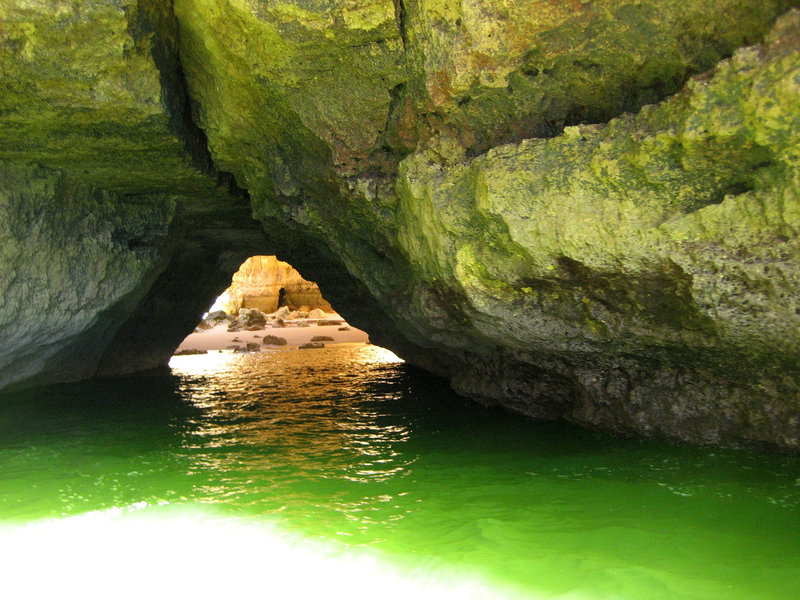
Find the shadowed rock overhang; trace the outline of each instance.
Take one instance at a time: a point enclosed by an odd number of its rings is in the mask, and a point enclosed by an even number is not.
[[[800,273],[798,267],[800,120],[800,18],[791,0],[516,2],[265,1],[260,0],[88,1],[44,9],[37,4],[0,0],[0,294],[0,386],[25,385],[141,371],[162,365],[247,255],[275,254],[292,262],[353,323],[412,363],[449,378],[458,392],[529,414],[642,435],[660,435],[701,443],[800,446]]]

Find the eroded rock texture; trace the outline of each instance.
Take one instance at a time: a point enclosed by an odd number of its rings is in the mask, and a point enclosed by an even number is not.
[[[70,184],[58,173],[42,168],[0,165],[0,270],[0,325],[4,342],[0,351],[0,386],[28,378],[88,377],[118,326],[119,315],[130,311],[152,282],[154,275],[164,268],[159,249],[169,242],[169,227],[175,212],[175,200],[159,196],[119,196],[81,185]]]
[[[73,377],[145,369],[163,361],[247,254],[275,254],[292,262],[353,323],[409,361],[450,378],[458,392],[533,415],[564,419],[623,432],[662,435],[702,443],[800,445],[800,298],[798,265],[800,104],[800,18],[791,0],[519,0],[515,2],[430,0],[197,0],[57,3],[0,0],[0,156],[9,175],[0,187],[14,231],[2,237],[7,302],[0,311],[2,337],[43,357],[37,367],[11,361],[5,382],[70,377],[53,357],[82,336],[95,341],[95,350],[70,351]],[[61,269],[78,285],[101,287],[96,305],[32,328],[18,301],[33,274],[17,277],[26,258],[41,266],[37,248],[49,239],[56,264],[74,265],[77,244],[106,231],[110,239],[85,251],[92,269]],[[60,304],[55,275],[25,310]],[[71,237],[64,219],[74,211],[96,219]],[[21,218],[38,201],[43,226]],[[30,246],[10,252],[12,236],[30,238]]]
[[[249,218],[247,198],[231,196],[226,178],[213,169],[202,134],[187,117],[189,109],[182,72],[177,57],[177,23],[167,2],[99,1],[76,2],[0,1],[0,254],[0,386],[81,379],[99,373],[132,372],[165,364],[175,347],[208,306],[208,298],[221,291],[244,258],[263,249],[264,238]],[[192,276],[198,263],[203,265],[204,278]]]

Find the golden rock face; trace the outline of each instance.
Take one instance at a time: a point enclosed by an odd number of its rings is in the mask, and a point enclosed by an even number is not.
[[[291,310],[305,306],[310,309],[319,308],[327,312],[333,311],[330,304],[324,299],[316,283],[303,279],[300,273],[288,263],[279,260],[274,256],[254,256],[247,259],[233,276],[231,285],[226,291],[228,299],[223,309],[229,314],[236,315],[241,308],[255,308],[265,313],[271,313],[281,306],[288,306]]]

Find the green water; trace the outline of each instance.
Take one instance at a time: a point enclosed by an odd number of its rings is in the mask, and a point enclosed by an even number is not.
[[[0,396],[0,597],[35,597],[43,588],[37,574],[55,570],[62,585],[80,585],[85,597],[140,597],[160,588],[156,575],[197,597],[425,597],[492,598],[637,599],[791,599],[800,591],[800,463],[799,459],[627,440],[556,424],[540,423],[458,399],[444,384],[415,373],[384,350],[370,346],[344,346],[319,350],[247,355],[214,354],[173,358],[173,376],[60,386]],[[17,592],[3,595],[3,581]]]

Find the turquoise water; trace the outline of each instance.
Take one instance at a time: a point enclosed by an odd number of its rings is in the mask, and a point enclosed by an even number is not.
[[[34,597],[75,587],[86,597],[160,597],[159,592],[198,597],[554,598],[571,599],[791,599],[800,591],[800,463],[798,459],[622,439],[556,424],[540,423],[458,399],[443,382],[417,374],[385,350],[372,346],[345,345],[317,350],[242,355],[214,354],[173,358],[173,376],[58,386],[0,396],[0,596]]]

